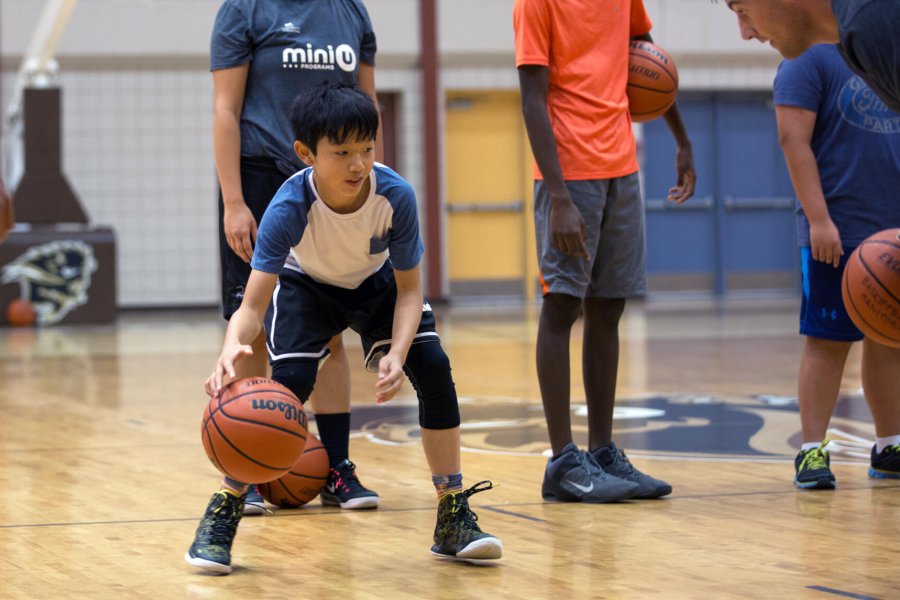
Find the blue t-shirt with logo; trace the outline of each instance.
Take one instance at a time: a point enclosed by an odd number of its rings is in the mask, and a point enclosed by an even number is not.
[[[304,166],[293,150],[293,136],[290,125],[290,110],[293,100],[301,90],[327,82],[356,85],[360,63],[375,66],[376,41],[369,16],[361,0],[225,0],[218,12],[211,37],[210,69],[216,71],[250,63],[241,118],[241,156],[275,158],[281,171],[289,176]]]
[[[844,245],[855,246],[872,234],[888,228],[900,227],[900,114],[891,111],[858,75],[854,74],[843,60],[836,46],[832,44],[815,45],[796,59],[782,61],[775,79],[774,96],[776,105],[799,107],[816,113],[816,121],[811,142],[830,216],[837,227]],[[800,246],[809,246],[809,223],[798,203],[797,233]]]
[[[411,186],[393,170],[377,162],[369,175],[369,195],[361,207],[351,213],[336,213],[322,200],[316,187],[312,168],[304,169],[287,180],[273,198],[260,224],[251,265],[253,269],[274,274],[280,273],[283,268],[305,273],[317,282],[348,289],[354,289],[376,272],[390,259],[393,269],[408,270],[418,266],[423,253],[423,247],[419,233],[416,198]]]

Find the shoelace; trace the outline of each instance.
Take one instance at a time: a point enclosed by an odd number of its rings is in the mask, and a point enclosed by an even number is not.
[[[242,507],[238,499],[233,500],[227,496],[224,492],[220,492],[220,499],[219,503],[211,512],[217,516],[209,526],[210,535],[212,541],[217,544],[222,543],[227,544],[233,536],[233,533],[237,526],[238,520],[236,517],[238,512]]]
[[[359,487],[363,487],[356,474],[356,468],[355,464],[348,460],[341,466],[341,470],[333,469],[336,474],[335,485],[335,489],[347,492],[352,491],[354,484]]]
[[[896,445],[887,446],[877,455],[880,456],[886,454],[900,454],[900,444]]]
[[[823,469],[828,467],[827,458],[823,449],[827,444],[829,440],[824,440],[820,446],[807,452],[804,456],[801,462],[800,469],[810,469],[814,470]]]
[[[631,475],[635,474],[636,469],[630,462],[623,450],[617,448],[613,462],[623,470],[626,474]]]
[[[452,514],[456,515],[470,528],[481,531],[477,524],[478,516],[470,508],[468,504],[468,498],[477,493],[489,490],[493,488],[492,482],[488,480],[484,480],[475,484],[469,488],[456,495],[454,505],[451,510]],[[478,487],[485,483],[487,487]]]

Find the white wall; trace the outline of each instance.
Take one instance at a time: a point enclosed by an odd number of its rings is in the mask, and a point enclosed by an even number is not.
[[[64,167],[93,222],[113,225],[119,236],[119,296],[122,306],[215,304],[219,301],[216,223],[216,184],[211,151],[211,81],[207,70],[209,34],[221,0],[80,0],[58,50],[64,93]],[[673,56],[680,69],[682,89],[768,89],[779,58],[770,48],[739,39],[734,15],[722,4],[704,0],[644,0],[655,24],[653,35]],[[514,0],[438,0],[438,40],[442,66],[441,85],[444,90],[479,89],[516,89],[511,11]],[[417,69],[419,49],[419,0],[364,0],[374,23],[379,45],[377,76],[378,89],[400,93],[401,159],[397,166],[418,190],[423,182],[420,85]],[[0,50],[3,102],[7,103],[18,65],[44,4],[42,0],[1,0],[0,5]]]

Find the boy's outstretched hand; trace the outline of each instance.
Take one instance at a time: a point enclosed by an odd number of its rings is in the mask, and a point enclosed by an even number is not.
[[[375,398],[377,403],[383,403],[393,398],[399,390],[403,381],[403,364],[399,357],[390,353],[380,359],[379,364],[378,381],[376,384],[376,394]]]
[[[212,373],[205,382],[204,387],[207,394],[211,398],[217,397],[221,390],[224,377],[227,374],[229,378],[234,378],[235,375],[234,364],[245,356],[249,356],[253,354],[252,346],[248,345],[235,344],[225,346],[217,360],[216,364]]]

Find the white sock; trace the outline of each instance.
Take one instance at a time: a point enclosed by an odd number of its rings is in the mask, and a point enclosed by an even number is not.
[[[900,435],[892,435],[894,436],[880,437],[876,437],[876,449],[877,453],[881,453],[885,448],[889,446],[900,445]]]
[[[823,442],[806,442],[801,445],[801,451],[806,452],[820,447]]]

